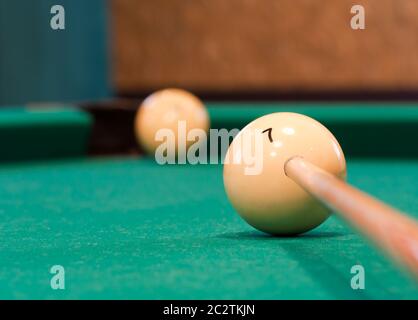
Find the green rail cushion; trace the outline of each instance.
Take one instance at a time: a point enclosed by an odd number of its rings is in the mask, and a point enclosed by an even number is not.
[[[380,157],[403,158],[418,158],[418,104],[394,104],[384,103],[380,104],[374,103],[365,104],[353,103],[311,103],[307,104],[295,103],[232,103],[227,102],[223,103],[207,103],[211,121],[211,128],[225,128],[229,129],[236,128],[240,129],[253,120],[264,115],[275,112],[294,112],[307,115],[323,123],[336,137],[340,143],[346,156],[355,157]]]
[[[51,106],[45,107],[19,107],[6,107],[0,108],[0,161],[18,161],[80,156],[86,153],[89,134],[92,126],[93,121],[89,114],[74,107],[68,106],[63,106],[55,107]]]

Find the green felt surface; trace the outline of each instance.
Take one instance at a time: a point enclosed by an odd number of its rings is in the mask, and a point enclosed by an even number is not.
[[[71,157],[81,156],[86,153],[89,136],[93,122],[93,120],[89,114],[73,107],[56,106],[33,107],[24,107],[20,106],[10,107],[2,107],[0,110],[0,145],[2,152],[0,152],[0,161],[5,162],[29,160]]]
[[[400,272],[387,260],[336,217],[332,217],[320,227],[300,237],[288,238],[274,238],[255,231],[238,217],[228,202],[223,189],[221,166],[158,166],[150,159],[125,159],[121,158],[1,165],[0,171],[0,299],[33,298],[114,298],[118,299],[133,298],[172,298],[313,299],[418,298],[418,286]],[[350,182],[418,218],[418,161],[351,160],[348,164]],[[66,290],[53,291],[49,285],[50,278],[49,267],[58,264],[64,266],[66,271]],[[366,290],[356,292],[350,288],[350,267],[355,264],[362,264],[366,272]]]

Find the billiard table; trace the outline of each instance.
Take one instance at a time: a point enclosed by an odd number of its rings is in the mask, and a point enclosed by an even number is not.
[[[12,108],[0,109],[0,140],[3,154],[0,166],[0,299],[418,299],[418,284],[396,266],[337,216],[332,216],[318,228],[296,237],[272,237],[250,227],[235,213],[224,192],[221,164],[205,165],[157,165],[152,157],[137,153],[121,154],[90,154],[89,148],[98,118],[89,110],[69,107],[64,110],[51,108],[41,111]],[[207,102],[212,128],[240,128],[257,117],[271,112],[292,111],[310,115],[324,124],[335,134],[345,152],[348,166],[348,181],[355,186],[418,218],[418,106],[413,104],[307,103]],[[65,268],[65,290],[52,290],[50,283],[53,276],[50,271],[55,264]],[[351,267],[362,265],[365,271],[365,290],[353,290]],[[135,113],[130,109],[128,119]],[[128,129],[131,123],[125,119]]]

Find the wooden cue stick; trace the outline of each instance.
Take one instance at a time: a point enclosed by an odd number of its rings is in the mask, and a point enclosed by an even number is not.
[[[418,223],[400,212],[367,194],[351,186],[335,176],[325,171],[300,157],[292,157],[284,165],[285,174],[308,192],[342,217],[398,262],[402,266],[406,267],[415,277],[418,281]]]

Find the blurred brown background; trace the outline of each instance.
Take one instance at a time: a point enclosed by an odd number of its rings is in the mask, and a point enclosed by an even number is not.
[[[315,1],[309,0],[111,0],[112,69],[114,86],[119,94],[133,94],[169,86],[177,86],[200,92],[225,93],[229,92],[348,91],[418,91],[418,0],[372,0],[368,1],[328,0]],[[350,10],[357,3],[366,8],[366,30],[352,30],[350,26],[351,15]]]

